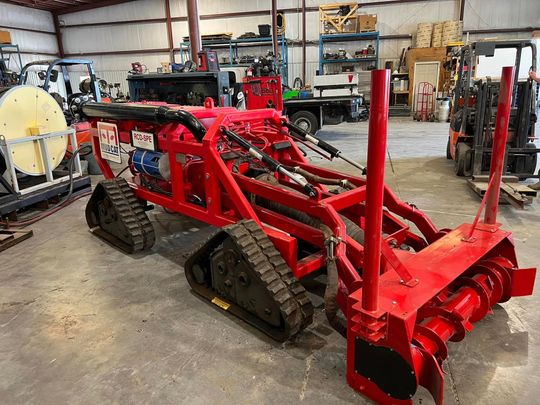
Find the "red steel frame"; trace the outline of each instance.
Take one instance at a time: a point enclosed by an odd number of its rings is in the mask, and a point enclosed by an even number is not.
[[[490,167],[490,180],[493,184],[486,200],[486,206],[484,222],[488,224],[496,224],[496,219],[500,190],[500,186],[504,168],[504,164],[506,160],[505,151],[508,135],[508,123],[510,115],[514,76],[515,67],[503,67],[502,72],[500,90],[498,101],[498,106],[494,136],[494,142]]]
[[[182,107],[197,117],[208,129],[203,141],[199,142],[180,124],[156,125],[142,122],[102,120],[117,123],[121,142],[130,144],[130,131],[134,129],[156,133],[159,152],[168,153],[171,172],[170,195],[141,186],[141,173],[135,172],[130,184],[138,198],[216,226],[222,226],[250,218],[260,225],[281,253],[296,277],[301,278],[325,266],[326,246],[322,231],[258,205],[247,194],[268,198],[317,218],[331,230],[338,243],[334,249],[340,282],[337,301],[348,322],[347,340],[348,344],[347,381],[353,388],[382,404],[409,404],[418,384],[426,386],[438,403],[442,403],[443,379],[440,364],[447,354],[447,340],[460,340],[476,321],[484,317],[493,305],[515,296],[532,294],[536,269],[518,269],[511,234],[488,222],[462,225],[453,231],[437,229],[429,218],[413,205],[401,201],[384,183],[389,87],[389,71],[377,70],[372,73],[372,102],[370,114],[367,179],[311,165],[292,141],[286,149],[271,147],[290,140],[281,122],[283,118],[277,111],[270,109],[241,112],[231,108],[214,108],[210,103],[204,107]],[[235,165],[234,160],[227,160],[226,154],[240,151],[227,142],[221,131],[222,126],[234,131],[286,166],[298,166],[320,177],[349,180],[357,188],[335,195],[322,184],[312,183],[320,192],[313,198],[246,176],[247,164]],[[391,372],[371,375],[365,364],[380,364],[388,361],[389,370],[406,369],[411,383],[407,392],[388,392],[386,379],[395,377]],[[340,214],[347,217],[365,229],[365,247],[348,237]],[[113,178],[114,174],[107,161],[100,157],[99,139],[94,135],[93,144],[97,160],[106,178]],[[298,238],[320,249],[304,258],[297,258]],[[416,235],[399,217],[412,222],[422,234]],[[195,190],[205,206],[193,202],[188,195]],[[298,189],[297,185],[282,177],[276,176],[282,184]],[[411,246],[413,250],[394,248],[404,244]],[[502,118],[497,124],[505,127]]]

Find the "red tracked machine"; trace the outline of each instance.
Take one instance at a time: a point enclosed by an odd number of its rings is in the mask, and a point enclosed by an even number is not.
[[[383,182],[388,110],[389,70],[373,71],[367,171],[332,146],[294,126],[272,108],[241,112],[231,108],[215,108],[210,101],[203,107],[183,107],[168,105],[86,103],[80,109],[98,130],[93,139],[97,159],[107,180],[98,183],[86,209],[87,221],[93,232],[130,253],[152,248],[155,234],[144,210],[146,201],[222,228],[188,258],[184,267],[189,284],[202,298],[235,315],[278,340],[285,340],[303,331],[312,321],[313,309],[300,279],[313,272],[326,272],[325,312],[330,324],[347,339],[347,381],[354,389],[381,404],[410,404],[419,384],[427,387],[439,405],[443,400],[442,361],[448,356],[447,341],[460,341],[497,303],[532,293],[536,269],[519,269],[511,234],[495,222],[502,165],[493,168],[490,189],[480,209],[486,205],[486,217],[453,229],[438,229],[421,210],[400,200]],[[358,172],[357,176],[311,165],[296,146],[301,141],[352,164]],[[115,140],[134,146],[129,163],[132,175],[128,181],[116,177],[105,158],[116,161],[120,153]],[[496,134],[503,139],[493,153],[504,155],[505,118],[510,102],[509,92],[499,98],[500,110]],[[415,234],[403,220],[411,221],[420,232]],[[504,75],[506,87],[511,89],[511,75]]]

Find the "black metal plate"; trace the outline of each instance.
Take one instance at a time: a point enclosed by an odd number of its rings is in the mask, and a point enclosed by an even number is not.
[[[386,394],[396,399],[405,400],[412,398],[417,389],[417,382],[415,373],[410,364],[395,351],[387,347],[374,345],[357,337],[355,340],[355,371],[359,374],[372,381]]]

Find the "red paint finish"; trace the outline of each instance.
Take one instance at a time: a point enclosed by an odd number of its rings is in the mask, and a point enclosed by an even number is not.
[[[280,76],[263,76],[259,77],[252,76],[243,77],[243,90],[246,97],[246,105],[248,110],[253,110],[267,108],[273,108],[279,111],[283,111],[282,84]]]
[[[337,302],[347,320],[347,382],[356,390],[381,404],[411,404],[410,398],[394,398],[376,381],[358,373],[354,365],[366,360],[355,351],[359,341],[389,349],[409,368],[408,374],[395,380],[414,377],[410,396],[418,385],[423,385],[430,391],[438,404],[442,403],[444,381],[440,365],[447,356],[447,341],[460,341],[476,322],[488,314],[492,306],[516,296],[532,294],[536,269],[519,269],[511,234],[495,224],[464,224],[453,230],[439,230],[427,215],[415,206],[400,200],[384,183],[384,160],[386,148],[389,72],[376,70],[372,75],[373,87],[369,134],[367,179],[312,165],[307,161],[282,125],[283,117],[274,109],[237,110],[232,108],[218,108],[209,103],[202,107],[168,106],[188,110],[206,127],[207,132],[201,143],[181,124],[160,125],[137,121],[92,120],[93,128],[100,121],[116,123],[122,143],[130,143],[130,131],[134,129],[157,134],[157,151],[167,156],[170,167],[170,179],[158,181],[132,167],[130,184],[138,198],[219,227],[245,219],[252,219],[261,226],[298,279],[325,268],[327,252],[325,233],[332,233],[339,280]],[[244,152],[222,134],[222,126],[238,134],[286,167],[298,167],[323,178],[346,180],[356,188],[336,194],[332,193],[326,185],[311,182],[318,192],[314,198],[289,189],[300,190],[299,186],[280,174],[273,175],[285,188],[258,180],[252,172],[262,163],[255,159],[237,158]],[[261,199],[271,200],[317,219],[323,225],[304,223],[262,206]],[[344,216],[365,230],[365,245],[360,244],[347,235]],[[101,158],[98,138],[93,136],[93,145],[96,158],[106,178],[113,178],[115,174],[106,160]],[[398,247],[404,243],[412,247],[403,251]],[[419,232],[410,229],[408,223],[412,223]],[[299,249],[307,244],[311,249]]]
[[[365,230],[365,249],[363,291],[362,307],[366,311],[376,311],[378,307],[378,287],[381,259],[382,229],[384,186],[384,173],[387,135],[389,86],[390,80],[390,70],[373,70],[371,83],[372,95],[370,107],[368,146],[366,205],[366,210],[370,214],[366,217]]]
[[[512,97],[515,66],[507,66],[502,69],[495,128],[491,161],[490,166],[490,179],[491,187],[487,192],[486,208],[485,213],[484,222],[488,224],[495,224],[496,222],[500,190],[500,185],[504,169],[506,144],[508,136],[508,130],[510,113],[512,101]]]

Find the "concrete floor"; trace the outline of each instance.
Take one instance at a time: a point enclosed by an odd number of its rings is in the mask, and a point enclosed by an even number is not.
[[[344,340],[330,329],[319,305],[313,325],[293,341],[280,345],[247,325],[203,302],[191,293],[183,274],[182,264],[188,251],[213,230],[206,225],[157,209],[150,215],[158,234],[157,243],[149,254],[128,256],[112,248],[89,233],[84,220],[85,198],[33,225],[35,237],[0,254],[0,404],[38,403],[43,404],[155,403],[196,404],[281,404],[292,403],[323,404],[370,403],[349,388],[345,380],[346,349]],[[538,404],[540,373],[540,293],[532,297],[516,299],[495,308],[494,315],[482,320],[464,342],[450,345],[450,359],[447,363],[445,404]],[[454,227],[473,218],[480,201],[463,180],[454,176],[451,162],[444,158],[448,124],[420,123],[402,119],[390,121],[389,148],[393,166],[387,168],[387,181],[405,201],[413,202],[429,214],[440,227]],[[502,206],[499,219],[513,233],[522,267],[538,266],[540,204],[536,202],[522,211]],[[320,134],[362,161],[366,152],[367,123],[328,127]],[[430,395],[421,389],[415,397],[415,403],[431,404]],[[313,157],[316,164],[330,164]]]

